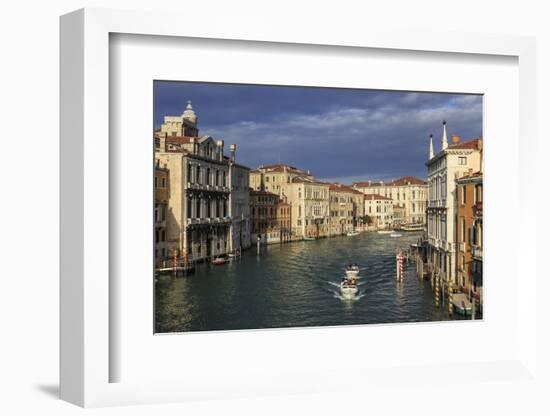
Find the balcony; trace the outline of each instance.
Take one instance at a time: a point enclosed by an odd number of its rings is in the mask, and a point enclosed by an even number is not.
[[[480,247],[474,247],[476,246],[472,247],[472,254],[475,260],[482,260],[483,254],[482,248]]]
[[[479,217],[482,217],[483,213],[483,201],[477,201],[474,207],[474,214]]]
[[[428,201],[428,208],[446,208],[446,200],[442,199],[444,200],[434,200]]]

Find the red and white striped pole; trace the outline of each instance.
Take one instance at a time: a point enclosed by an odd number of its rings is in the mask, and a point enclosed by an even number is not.
[[[402,281],[403,279],[403,255],[401,250],[400,249],[397,253],[396,258],[396,276],[398,281]]]

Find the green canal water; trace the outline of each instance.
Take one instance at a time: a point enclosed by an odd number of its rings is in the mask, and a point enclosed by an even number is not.
[[[414,261],[404,265],[404,282],[396,282],[395,248],[407,249],[420,238],[418,233],[405,233],[400,239],[374,233],[363,233],[353,237],[346,236],[278,245],[262,246],[259,256],[255,247],[243,253],[242,258],[220,266],[199,263],[194,273],[184,277],[160,276],[155,284],[155,325],[156,333],[291,327],[437,321],[463,318],[457,315],[449,316],[446,307],[436,306],[430,284],[416,279]],[[344,275],[344,267],[353,261],[361,267],[359,284],[360,292],[353,300],[347,300],[340,298],[338,284]]]

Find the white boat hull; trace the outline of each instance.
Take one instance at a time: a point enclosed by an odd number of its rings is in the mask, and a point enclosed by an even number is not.
[[[356,278],[358,276],[359,272],[360,271],[352,270],[346,270],[345,272],[347,277],[350,278]]]
[[[341,285],[340,289],[343,297],[350,298],[354,297],[357,293],[358,292],[358,288],[355,286],[345,286]]]

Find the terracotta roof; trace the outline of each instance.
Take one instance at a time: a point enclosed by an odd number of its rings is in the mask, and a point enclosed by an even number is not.
[[[466,173],[462,176],[456,179],[457,182],[466,182],[469,180],[481,178],[482,180],[483,176],[483,173],[479,171],[469,174],[468,172]]]
[[[329,185],[328,183],[319,181],[314,179],[311,179],[307,177],[301,176],[296,176],[298,177],[294,177],[292,180],[293,183],[307,183],[325,185]]]
[[[253,170],[259,172],[263,170],[263,171],[274,172],[284,172],[285,170],[296,173],[300,173],[308,175],[311,175],[311,173],[307,173],[307,171],[297,168],[296,167],[284,164],[274,164],[270,165],[262,165]]]
[[[403,186],[408,184],[415,185],[425,185],[428,183],[427,182],[421,179],[411,176],[406,176],[395,180],[391,182],[392,185],[397,186]]]
[[[168,136],[166,137],[166,141],[167,143],[180,144],[187,144],[191,143],[191,139],[196,139],[198,138],[187,136]]]
[[[364,194],[359,191],[358,191],[347,185],[345,185],[338,183],[331,183],[329,189],[329,190],[333,191],[337,191],[351,193],[362,195]]]
[[[383,196],[384,195],[373,194],[369,194],[371,195],[365,195],[365,199],[368,200],[391,200],[391,198]]]
[[[482,139],[478,138],[471,140],[454,144],[449,145],[447,149],[470,149],[479,150],[481,149],[481,145]]]
[[[404,186],[409,184],[414,185],[425,185],[428,183],[423,180],[416,177],[410,176],[406,176],[401,178],[388,181],[380,181],[358,182],[354,182],[351,186],[360,187],[370,187],[391,186]]]

